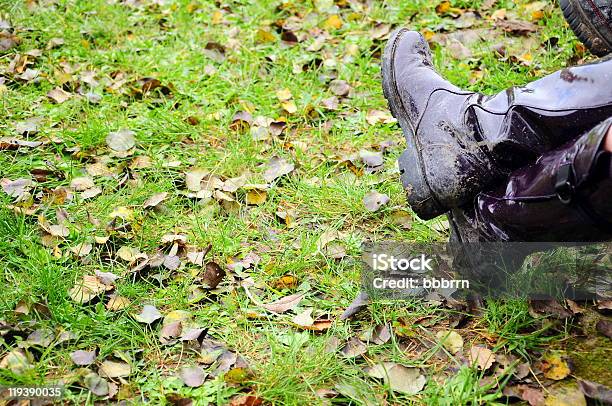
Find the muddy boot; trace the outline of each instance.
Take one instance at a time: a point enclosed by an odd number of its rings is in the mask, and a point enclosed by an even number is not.
[[[385,50],[382,69],[384,93],[392,113],[398,120],[407,141],[407,148],[399,159],[401,177],[410,206],[421,218],[428,219],[470,202],[476,194],[508,175],[510,171],[535,160],[539,155],[564,143],[612,115],[612,59],[559,71],[524,87],[511,88],[495,96],[489,96],[461,90],[444,79],[434,70],[428,45],[420,34],[403,29],[393,34]]]
[[[559,0],[565,18],[576,35],[589,49],[594,54],[600,56],[604,56],[612,52],[612,3],[608,0]]]
[[[503,186],[492,192],[480,193],[471,208],[455,209],[450,216],[454,239],[462,242],[491,241],[598,242],[612,239],[612,154],[602,150],[602,142],[612,123],[612,117],[606,120],[579,138],[543,155],[534,163],[513,172]]]

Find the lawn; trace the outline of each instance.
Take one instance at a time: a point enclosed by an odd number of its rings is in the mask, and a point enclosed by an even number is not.
[[[185,405],[334,404],[478,404],[515,401],[585,403],[577,378],[609,385],[610,340],[594,330],[605,304],[571,304],[568,316],[538,314],[525,300],[485,301],[477,310],[468,303],[376,301],[351,318],[339,318],[360,292],[360,252],[362,242],[387,240],[441,242],[449,238],[445,217],[423,222],[410,211],[401,186],[396,161],[405,144],[400,129],[388,112],[381,88],[380,57],[390,30],[405,26],[422,32],[431,44],[436,67],[456,85],[489,94],[536,79],[558,69],[593,58],[576,39],[553,2],[457,0],[453,2],[325,0],[311,2],[160,0],[0,0],[0,286],[0,384],[10,386],[62,384],[66,404],[117,402]],[[390,197],[382,207],[365,207],[364,198],[373,191]],[[471,362],[475,353],[492,354],[493,364]]]

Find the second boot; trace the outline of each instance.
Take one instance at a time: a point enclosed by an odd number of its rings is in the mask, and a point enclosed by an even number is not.
[[[470,202],[477,193],[508,175],[512,170],[534,161],[539,155],[564,143],[612,115],[612,59],[603,59],[595,63],[564,69],[525,86],[512,88],[493,96],[464,91],[448,82],[435,71],[427,42],[419,33],[400,28],[391,37],[384,52],[382,68],[383,89],[391,111],[402,127],[407,143],[407,148],[399,159],[401,177],[410,206],[421,218],[429,219]]]

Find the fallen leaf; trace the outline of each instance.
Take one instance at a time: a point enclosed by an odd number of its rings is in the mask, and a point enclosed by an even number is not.
[[[160,192],[162,193],[157,193],[148,198],[143,204],[143,209],[153,208],[157,207],[159,204],[166,200],[168,196],[168,192]]]
[[[366,121],[371,125],[375,125],[379,123],[389,124],[390,123],[395,123],[397,120],[389,113],[385,111],[377,110],[369,110],[366,115]]]
[[[60,87],[56,87],[47,93],[47,97],[49,97],[54,103],[59,104],[63,103],[70,99],[72,96],[71,94],[65,91],[61,88]]]
[[[201,278],[202,283],[207,287],[214,290],[223,279],[227,273],[216,263],[211,261],[206,264],[205,271]]]
[[[332,93],[337,96],[347,96],[349,93],[351,88],[349,84],[345,81],[343,80],[335,79],[330,82],[329,88]]]
[[[261,304],[261,307],[275,313],[283,313],[296,307],[304,297],[304,293],[297,293],[295,294],[289,295],[271,303],[265,304]]]
[[[367,166],[372,167],[378,167],[384,164],[383,156],[382,152],[377,152],[365,150],[360,150],[359,155],[361,159]]]
[[[31,179],[22,178],[12,181],[5,178],[0,181],[3,191],[11,197],[18,198],[23,197],[28,190],[32,187],[33,183]]]
[[[571,371],[569,366],[567,362],[563,359],[561,355],[557,354],[548,354],[542,359],[540,363],[540,367],[545,377],[554,380],[561,380],[565,378],[569,375]]]
[[[609,338],[612,338],[612,322],[608,320],[602,319],[597,322],[596,327],[597,331]]]
[[[343,25],[342,19],[341,19],[339,15],[335,14],[332,14],[325,20],[323,24],[323,28],[330,29],[336,29],[334,30],[340,29]]]
[[[366,292],[361,291],[353,301],[340,317],[340,320],[344,320],[348,319],[352,317],[367,307],[370,302],[369,298]]]
[[[600,402],[604,404],[612,404],[612,389],[604,385],[594,382],[579,379],[578,384],[580,389],[585,396],[596,401]]]
[[[107,396],[109,393],[109,385],[107,381],[94,372],[90,372],[83,378],[84,386],[88,389],[94,394],[98,396]]]
[[[313,308],[308,308],[301,313],[295,316],[292,320],[292,322],[300,326],[312,326],[314,322],[314,320],[311,315],[312,315]]]
[[[21,39],[18,37],[14,35],[0,30],[0,52],[5,52],[18,45],[21,43]]]
[[[3,359],[0,362],[0,369],[7,369],[16,375],[20,375],[24,373],[34,367],[32,363],[31,358],[28,353],[21,349],[13,349],[5,355]]]
[[[82,350],[78,350],[71,353],[70,356],[72,360],[75,365],[84,366],[92,364],[95,360],[96,356],[96,350],[88,351]]]
[[[471,365],[477,365],[480,370],[485,371],[490,368],[495,360],[495,354],[491,350],[486,347],[477,345],[470,348],[469,359]]]
[[[276,95],[279,101],[283,102],[284,101],[290,100],[293,97],[290,90],[286,88],[282,89],[280,89],[276,91]]]
[[[70,184],[70,187],[74,190],[78,192],[81,192],[94,187],[96,185],[95,184],[92,178],[88,177],[76,177],[78,178],[73,178]]]
[[[277,179],[292,172],[295,168],[294,164],[288,161],[281,157],[273,157],[268,163],[267,168],[263,175],[264,179],[268,182],[272,182]]]
[[[463,339],[460,334],[455,331],[440,330],[436,333],[436,337],[440,342],[445,349],[449,351],[453,355],[459,352],[463,347]]]
[[[100,366],[98,370],[99,375],[103,377],[112,378],[128,377],[131,373],[131,368],[129,364],[125,362],[121,361],[115,361],[105,360]]]
[[[135,132],[127,129],[122,129],[115,132],[110,132],[106,138],[106,143],[111,150],[119,152],[125,152],[129,150],[135,146]]]
[[[119,295],[111,295],[106,305],[106,308],[111,311],[117,311],[122,310],[130,306],[131,305],[131,301],[127,298]]]
[[[520,35],[525,36],[529,34],[537,31],[538,26],[532,23],[526,21],[514,20],[496,19],[495,22],[496,27],[501,29],[509,33],[516,35]]]
[[[163,317],[156,307],[152,305],[145,305],[142,310],[140,314],[134,316],[135,320],[141,323],[148,324],[152,324],[157,320]]]
[[[378,192],[374,190],[367,193],[363,198],[363,202],[366,208],[367,209],[372,212],[378,211],[381,207],[387,204],[390,200],[389,196],[385,194],[378,193]]]
[[[426,381],[425,376],[421,374],[419,368],[412,368],[403,366],[403,365],[391,362],[385,362],[383,363],[375,364],[374,366],[366,368],[366,373],[373,378],[383,379],[388,386],[394,391],[408,395],[414,395],[418,393],[424,388]]]
[[[356,337],[351,337],[347,343],[341,351],[344,356],[348,358],[354,358],[363,354],[367,352],[367,348],[365,344],[360,340]]]
[[[546,406],[588,406],[584,395],[576,383],[572,381],[573,382],[559,382],[547,388],[548,395],[546,397],[544,404]]]
[[[68,293],[72,300],[83,305],[87,303],[97,296],[106,291],[112,289],[112,288],[100,282],[96,276],[92,275],[84,275],[81,281],[76,282],[74,286]]]

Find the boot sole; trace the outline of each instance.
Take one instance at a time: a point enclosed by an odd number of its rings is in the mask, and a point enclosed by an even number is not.
[[[606,55],[612,51],[612,42],[601,36],[596,28],[590,23],[589,19],[579,5],[575,4],[575,0],[558,0],[565,18],[573,31],[581,42],[594,54],[601,57]],[[606,50],[601,50],[593,43],[598,39],[604,43]]]
[[[403,33],[410,31],[402,28],[392,33],[385,48],[382,60],[382,82],[383,92],[392,115],[397,119],[401,127],[408,146],[401,155],[398,161],[403,185],[407,192],[408,203],[416,214],[423,219],[432,219],[446,212],[446,208],[441,205],[427,182],[424,165],[420,154],[421,144],[404,108],[396,85],[393,64],[396,47]]]

